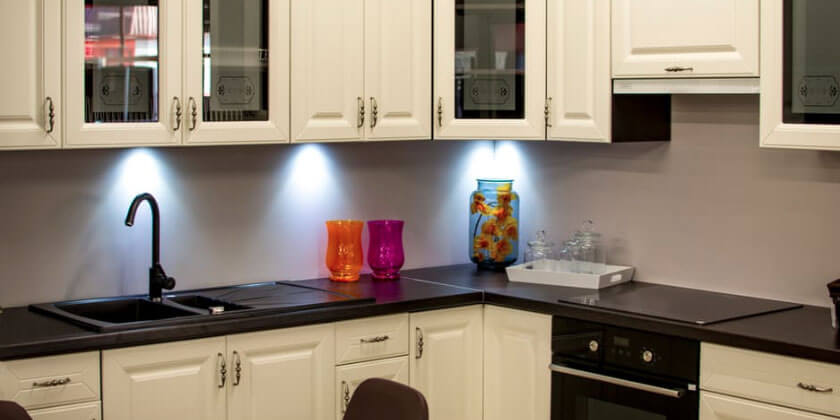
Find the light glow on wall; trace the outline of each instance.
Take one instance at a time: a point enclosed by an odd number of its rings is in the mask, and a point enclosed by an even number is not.
[[[332,174],[332,165],[322,145],[314,144],[301,145],[292,157],[290,162],[285,191],[291,193],[299,200],[323,197],[325,193],[333,189],[335,180]]]
[[[127,152],[123,160],[118,167],[117,179],[115,187],[120,202],[128,203],[131,198],[140,193],[147,192],[154,194],[163,192],[164,184],[164,178],[162,168],[158,158],[153,151],[146,149],[132,149]]]

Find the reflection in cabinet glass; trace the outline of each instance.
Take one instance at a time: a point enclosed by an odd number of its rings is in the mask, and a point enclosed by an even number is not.
[[[85,0],[85,41],[84,45],[85,63],[85,122],[90,123],[151,122],[157,122],[159,117],[158,74],[159,69],[158,20],[158,0]]]
[[[525,117],[525,0],[455,0],[455,119],[521,119]]]
[[[835,0],[784,0],[784,98],[783,123],[820,124],[840,124],[840,53],[840,45],[836,42],[840,35],[840,28],[837,24],[837,20],[840,16],[840,4]]]
[[[268,121],[268,116],[268,0],[243,0],[234,2],[227,0],[203,0],[203,121]]]

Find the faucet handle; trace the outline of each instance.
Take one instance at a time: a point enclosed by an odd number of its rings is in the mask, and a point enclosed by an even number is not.
[[[164,277],[163,281],[161,285],[162,289],[170,290],[174,289],[175,285],[176,285],[176,281],[174,277]]]

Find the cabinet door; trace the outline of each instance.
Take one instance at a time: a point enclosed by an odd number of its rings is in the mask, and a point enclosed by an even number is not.
[[[334,413],[334,325],[322,325],[238,335],[228,337],[228,347],[231,363],[230,368],[231,376],[228,420],[296,419],[319,420],[332,420]]]
[[[422,392],[428,402],[431,420],[482,420],[483,346],[482,306],[416,313],[410,315],[410,327],[415,339],[410,351],[410,385]]]
[[[289,142],[289,63],[290,9],[289,0],[186,0],[185,64],[185,144],[214,144]]]
[[[186,105],[181,95],[182,0],[66,0],[65,5],[64,69],[65,103],[65,147],[100,147],[154,145],[172,145],[180,143],[186,115]]]
[[[544,114],[546,73],[546,25],[545,12],[546,2],[519,0],[435,0],[434,18],[435,50],[434,113],[435,139],[546,139]]]
[[[347,141],[360,140],[364,133],[365,114],[364,69],[364,0],[308,0],[292,2],[291,9],[291,53],[292,57],[291,70],[292,135],[295,142],[343,140]]]
[[[30,411],[29,414],[32,420],[99,420],[102,418],[101,411],[101,406],[100,402],[94,402],[85,404],[62,406],[52,408]]]
[[[226,407],[225,382],[230,380],[230,365],[226,364],[227,374],[223,380],[221,370],[225,361],[225,337],[205,339],[104,351],[102,355],[103,387],[103,417],[110,420],[132,420],[141,419],[174,420],[188,419],[201,420],[226,420]]]
[[[812,413],[785,408],[742,399],[705,392],[700,393],[700,420],[750,420],[754,419],[771,420],[831,420],[835,418]]]
[[[485,306],[484,321],[484,420],[504,420],[508,419],[535,420],[547,420],[550,416],[550,406],[551,374],[549,368],[551,361],[551,316],[489,306]]]
[[[548,77],[547,81],[548,101],[548,138],[555,140],[602,142],[611,142],[611,115],[612,97],[610,63],[610,2],[601,0],[555,0],[548,2]]]
[[[366,138],[380,140],[411,139],[431,139],[431,51],[432,47],[431,24],[432,6],[430,0],[365,0],[365,86],[370,114],[366,126]]]
[[[62,120],[61,97],[61,0],[0,0],[0,52],[8,61],[3,70],[3,76],[0,80],[0,90],[3,94],[0,104],[0,149],[56,148],[61,146]]]
[[[759,0],[714,0],[692,1],[654,0],[613,0],[613,76],[620,77],[757,77],[759,73]]]
[[[409,381],[409,368],[408,357],[400,357],[396,358],[341,366],[336,368],[336,404],[337,409],[336,416],[336,420],[341,420],[356,389],[361,383],[370,378],[382,378],[408,385]]]

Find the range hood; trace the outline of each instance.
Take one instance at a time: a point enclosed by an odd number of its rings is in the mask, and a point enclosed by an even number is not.
[[[760,94],[760,78],[677,78],[659,79],[655,78],[633,79],[613,79],[613,93],[618,95],[631,94],[730,94]]]

